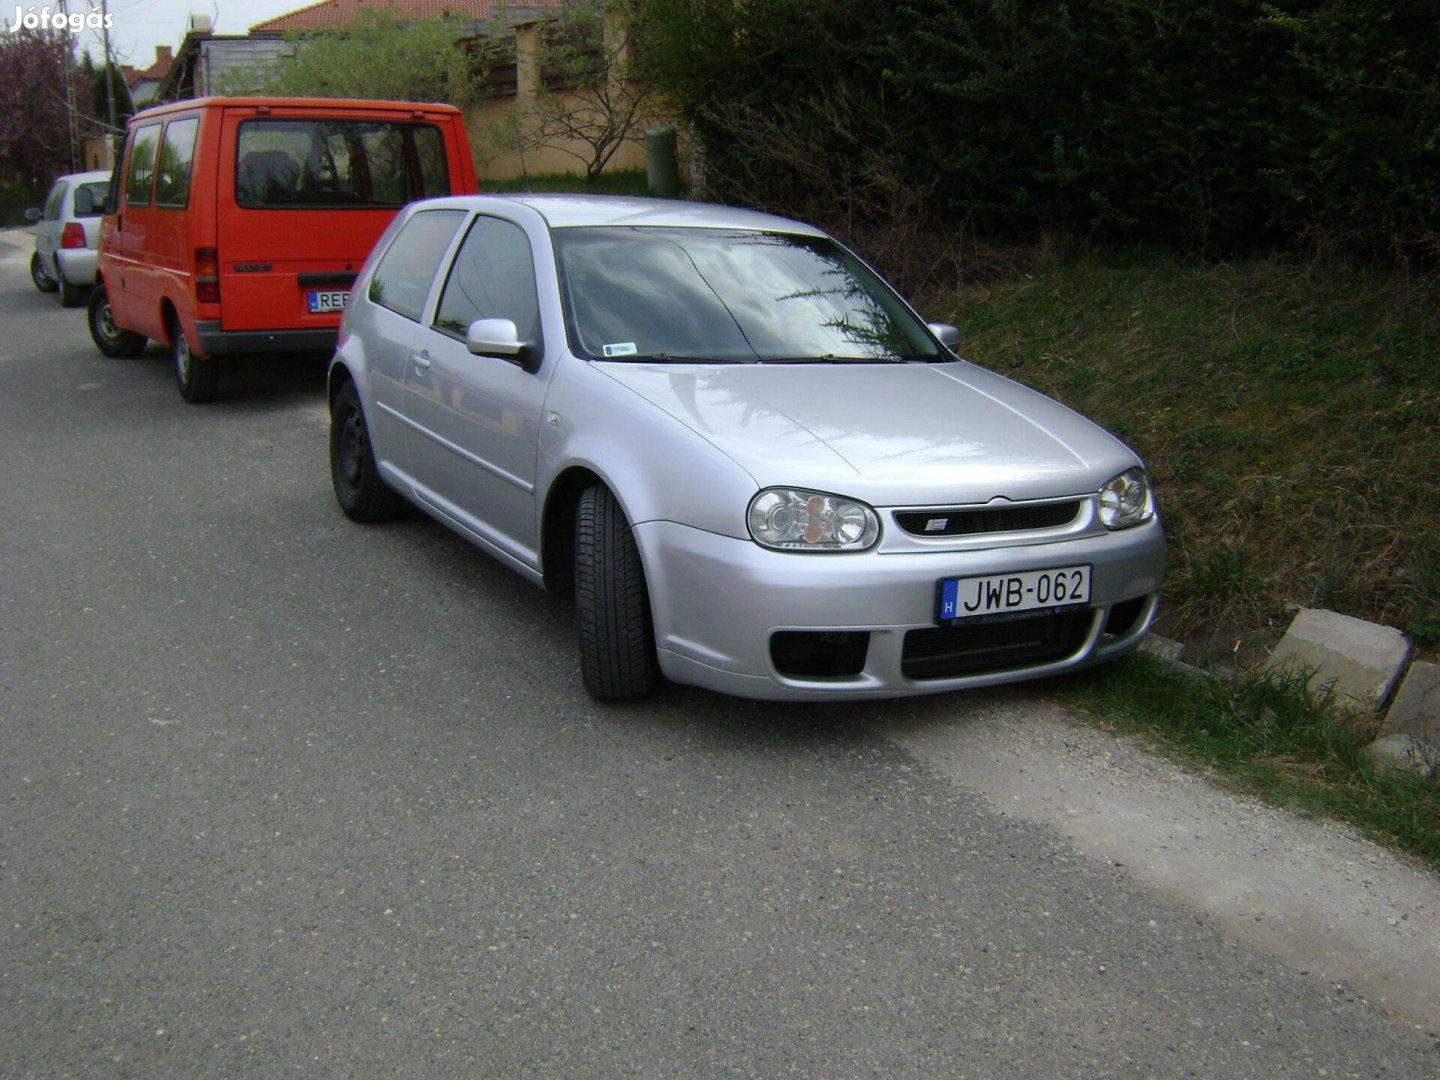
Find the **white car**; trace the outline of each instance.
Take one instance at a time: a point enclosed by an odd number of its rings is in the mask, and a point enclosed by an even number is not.
[[[528,579],[576,600],[583,683],[600,700],[643,697],[659,676],[749,698],[809,700],[919,694],[1058,674],[1115,658],[1137,647],[1155,614],[1165,546],[1144,464],[1116,438],[1056,402],[955,356],[956,328],[925,323],[865,263],[820,231],[795,221],[724,207],[640,199],[520,196],[442,198],[410,204],[380,239],[353,289],[330,374],[332,484],[343,512],[358,521],[377,521],[412,503]]]
[[[36,249],[31,261],[31,275],[36,287],[44,292],[59,292],[62,305],[66,307],[80,306],[95,283],[100,220],[111,177],[107,170],[61,176],[53,183],[43,206],[26,211],[26,219],[35,222]]]

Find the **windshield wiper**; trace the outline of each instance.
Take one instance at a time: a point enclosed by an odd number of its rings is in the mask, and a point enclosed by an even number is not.
[[[886,363],[897,362],[900,358],[890,357],[839,356],[835,354],[824,354],[816,356],[773,357],[762,357],[759,362],[764,363],[789,364],[825,364],[848,363]]]
[[[658,352],[650,354],[637,354],[596,358],[610,362],[665,363],[743,364],[751,361],[735,358],[680,354]]]

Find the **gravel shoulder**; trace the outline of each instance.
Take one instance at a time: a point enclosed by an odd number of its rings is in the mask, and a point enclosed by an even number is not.
[[[1234,936],[1332,984],[1336,993],[1359,994],[1418,1030],[1434,1032],[1440,1011],[1440,880],[1338,823],[1302,817],[1223,790],[1204,778],[1130,740],[1081,725],[1059,707],[1041,699],[994,696],[976,699],[969,719],[942,724],[931,710],[918,711],[915,719],[878,724],[877,731],[930,768],[983,797],[1000,813],[1050,828],[1096,861],[1120,867],[1135,879],[1218,923]]]

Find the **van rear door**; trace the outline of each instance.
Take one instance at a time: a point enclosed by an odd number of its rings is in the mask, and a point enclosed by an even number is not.
[[[218,245],[222,331],[320,329],[337,326],[350,288],[371,248],[401,206],[413,200],[464,191],[469,164],[456,158],[469,147],[455,145],[457,127],[449,116],[419,107],[405,110],[253,106],[227,109],[220,158]]]

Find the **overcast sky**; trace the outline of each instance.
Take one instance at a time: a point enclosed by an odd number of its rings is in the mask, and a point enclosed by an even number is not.
[[[250,26],[288,12],[309,6],[314,0],[191,0],[107,0],[107,8],[112,17],[111,46],[117,62],[145,69],[154,62],[156,46],[167,45],[177,47],[186,33],[190,13],[206,15],[212,19],[214,32],[221,34],[245,34]],[[97,34],[85,33],[79,38],[79,50],[89,52],[98,60],[104,53]],[[101,0],[68,0],[69,10],[75,14],[100,9]],[[10,5],[4,9],[7,18],[13,18],[14,0],[5,0]],[[53,8],[60,0],[48,0]],[[44,6],[46,0],[40,0],[36,8]]]

